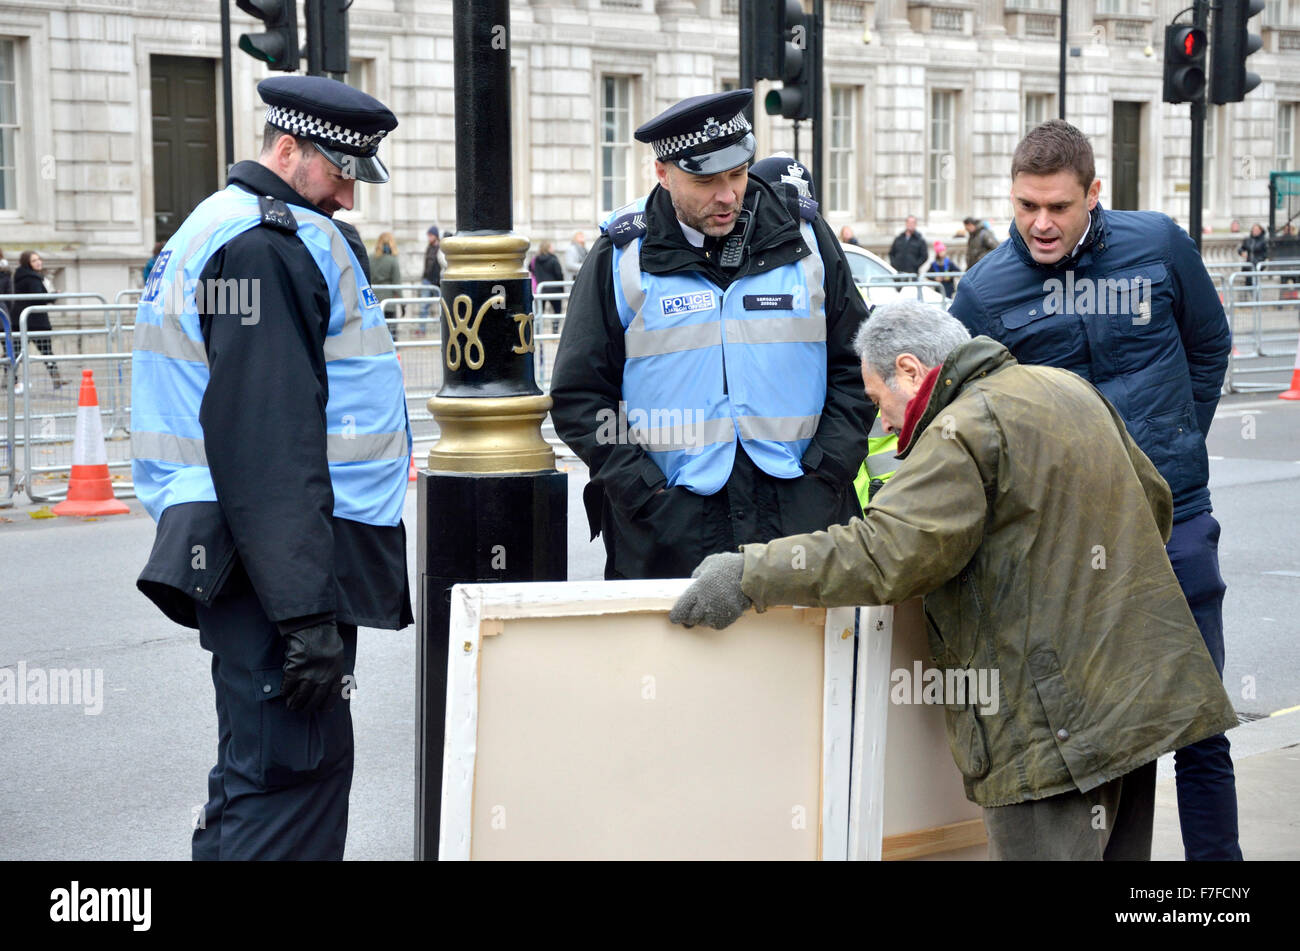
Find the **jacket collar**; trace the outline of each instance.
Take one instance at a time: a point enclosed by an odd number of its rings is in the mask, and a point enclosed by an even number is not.
[[[900,435],[897,457],[903,459],[910,452],[920,435],[943,410],[956,399],[967,383],[999,371],[1018,362],[1003,345],[986,336],[978,336],[953,351],[938,370],[930,372],[934,377],[933,388],[922,412],[911,431]],[[909,403],[907,415],[910,423],[914,412]],[[906,442],[901,435],[908,436]]]
[[[719,269],[687,241],[678,222],[669,192],[657,184],[646,201],[646,235],[642,243],[641,258],[643,270],[653,273],[665,273],[678,270],[702,270],[715,272]],[[794,241],[803,242],[798,223],[791,218],[783,200],[768,183],[750,175],[742,205],[753,213],[757,201],[757,211],[751,226],[756,229],[748,247],[751,259],[755,254]],[[729,276],[731,280],[750,270],[747,264]]]
[[[302,206],[328,217],[333,217],[310,202],[272,171],[256,161],[244,160],[232,166],[228,175],[228,183],[235,184],[248,191],[259,196],[269,196],[287,203]]]
[[[1028,249],[1013,220],[1009,229],[1010,239],[1016,252],[1024,263],[1037,269],[1053,271],[1060,270],[1067,270],[1076,266],[1088,256],[1094,253],[1103,253],[1108,243],[1108,227],[1102,204],[1099,200],[1090,213],[1090,222],[1087,236],[1078,251],[1053,264],[1043,264],[1036,261]]]

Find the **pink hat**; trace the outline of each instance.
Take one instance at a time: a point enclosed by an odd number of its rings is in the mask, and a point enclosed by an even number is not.
[[[946,247],[942,241],[936,241],[934,244],[934,249],[936,254],[941,256],[946,253]]]

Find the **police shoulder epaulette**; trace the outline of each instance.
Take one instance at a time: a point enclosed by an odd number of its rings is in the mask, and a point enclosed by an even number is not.
[[[258,200],[261,217],[261,224],[291,233],[297,233],[297,223],[295,218],[285,202],[270,196],[259,196]]]
[[[645,212],[641,210],[635,210],[614,219],[605,230],[610,239],[616,247],[621,247],[646,233]]]
[[[817,216],[819,207],[818,202],[809,197],[800,195],[798,199],[799,207],[799,214],[802,219],[808,221],[814,220]]]

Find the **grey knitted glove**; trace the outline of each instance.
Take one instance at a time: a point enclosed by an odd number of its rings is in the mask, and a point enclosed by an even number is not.
[[[668,616],[671,622],[690,627],[700,624],[716,629],[722,629],[732,624],[753,604],[741,589],[744,561],[744,555],[740,553],[720,553],[706,557],[691,575],[697,580],[681,595]]]

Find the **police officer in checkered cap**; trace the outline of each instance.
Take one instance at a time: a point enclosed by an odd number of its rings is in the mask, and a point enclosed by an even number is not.
[[[389,176],[376,151],[397,120],[381,102],[342,83],[321,77],[284,76],[263,81],[258,89],[268,105],[261,154],[231,167],[226,188],[204,199],[168,241],[150,274],[136,318],[132,422],[133,473],[141,502],[158,523],[154,548],[137,585],[170,619],[199,631],[199,642],[211,655],[218,738],[216,763],[208,775],[208,800],[196,821],[191,845],[194,859],[342,859],[354,755],[350,708],[358,627],[399,629],[412,623],[403,513],[411,452],[400,365],[369,279],[366,251],[353,229],[331,216],[353,206],[356,181],[385,182]]]
[[[865,453],[870,416],[851,340],[866,311],[834,235],[819,216],[804,217],[800,205],[748,170],[756,142],[746,114],[753,91],[741,89],[683,99],[637,129],[634,137],[652,148],[655,188],[645,197],[610,211],[573,287],[552,382],[552,417],[557,433],[589,467],[592,479],[584,497],[591,529],[606,540],[606,578],[685,578],[705,556],[785,535],[796,524],[815,531],[859,513],[851,481]]]
[[[376,98],[343,83],[326,77],[293,75],[268,78],[259,83],[258,92],[268,107],[265,122],[270,126],[306,140],[345,174],[363,182],[386,183],[390,174],[377,155],[380,141],[397,126],[397,118]]]

